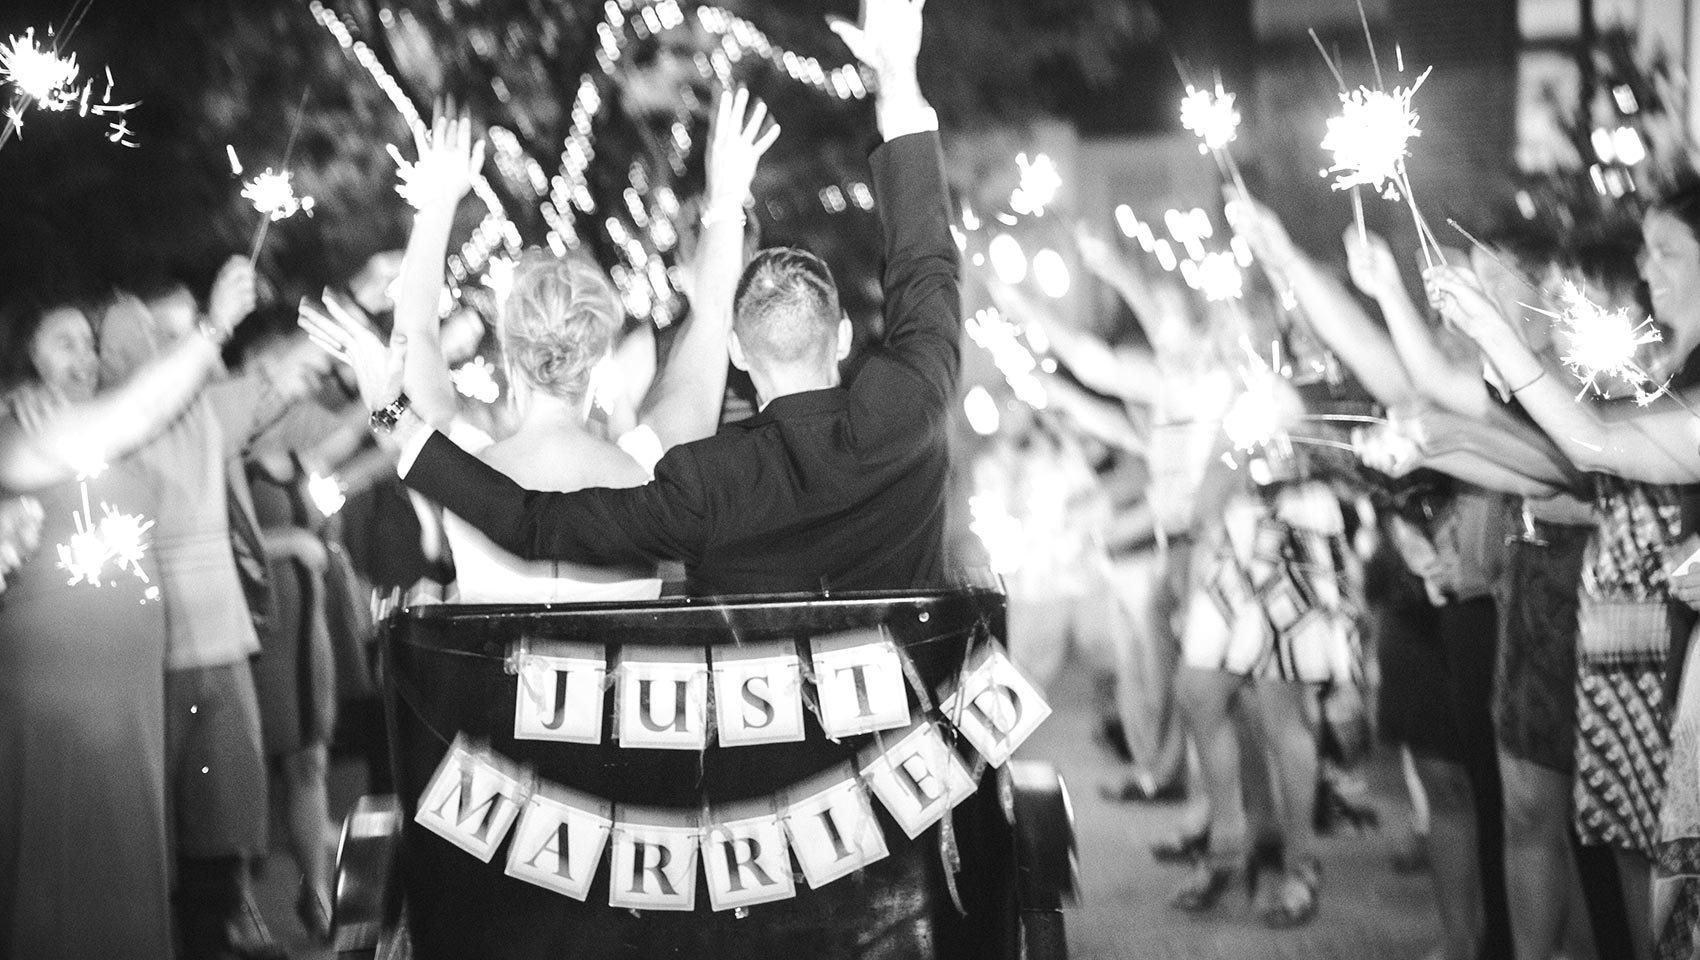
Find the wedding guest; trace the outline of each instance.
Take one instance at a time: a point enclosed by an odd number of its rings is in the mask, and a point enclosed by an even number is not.
[[[261,651],[231,547],[226,469],[234,452],[209,400],[203,395],[137,454],[153,467],[161,496],[153,532],[167,632],[165,664],[167,801],[178,872],[173,897],[183,954],[186,958],[217,957],[233,949],[269,956],[278,955],[246,890],[247,864],[266,853],[267,827],[266,777],[250,659]],[[192,334],[202,317],[178,295],[162,291],[152,309],[135,296],[121,295],[103,317],[100,357],[103,378],[122,379],[174,342]],[[252,311],[256,296],[252,264],[234,257],[221,269],[209,295],[205,323],[225,329]]]
[[[1441,267],[1428,274],[1429,296],[1445,316],[1478,343],[1524,408],[1579,468],[1592,472],[1596,531],[1585,558],[1579,609],[1575,802],[1577,827],[1585,843],[1615,849],[1637,957],[1652,957],[1655,934],[1664,919],[1653,915],[1651,860],[1656,854],[1669,731],[1664,681],[1671,646],[1687,642],[1686,628],[1677,635],[1670,620],[1667,572],[1682,559],[1677,549],[1687,532],[1682,517],[1700,479],[1700,426],[1678,403],[1656,400],[1648,408],[1578,404],[1571,386],[1549,371],[1471,274],[1457,267]],[[1695,349],[1700,343],[1700,186],[1689,185],[1658,202],[1643,218],[1642,274],[1651,288],[1654,318],[1669,332],[1663,352],[1673,373],[1668,388],[1690,403],[1697,399]]]
[[[0,954],[22,958],[159,958],[173,955],[167,820],[165,684],[166,613],[157,588],[164,574],[155,548],[126,556],[123,569],[107,559],[74,586],[57,549],[39,549],[12,573],[0,610],[0,806],[10,812],[0,823]],[[124,515],[157,519],[162,485],[153,460],[131,454],[163,430],[191,403],[219,364],[219,349],[240,312],[219,312],[143,364],[127,380],[102,385],[90,305],[73,297],[21,294],[0,311],[0,329],[9,337],[1,380],[10,414],[0,421],[0,488],[30,492],[43,506],[40,542],[85,552],[80,536],[103,517],[82,517],[86,504],[109,504]]]

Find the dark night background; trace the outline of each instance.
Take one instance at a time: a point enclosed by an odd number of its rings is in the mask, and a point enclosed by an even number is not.
[[[252,169],[281,161],[295,107],[304,90],[311,98],[290,167],[301,192],[317,198],[315,214],[274,225],[261,268],[286,298],[349,278],[371,254],[403,245],[408,221],[384,144],[411,145],[405,126],[378,88],[313,18],[305,1],[150,0],[125,3],[96,1],[68,43],[89,77],[110,66],[119,99],[143,101],[128,117],[140,146],[132,150],[106,142],[100,120],[31,110],[22,135],[0,150],[0,270],[5,288],[44,277],[111,282],[168,274],[204,282],[224,256],[246,249],[256,222],[225,159],[228,142]],[[1074,121],[1084,133],[1134,133],[1171,127],[1180,89],[1169,51],[1195,45],[1191,58],[1233,64],[1248,35],[1246,4],[1150,4],[1099,0],[932,0],[922,82],[949,129],[972,130],[1053,114]],[[578,77],[592,66],[592,38],[602,5],[515,0],[404,2],[339,0],[328,5],[379,52],[418,107],[447,92],[469,102],[477,123],[512,129],[546,171],[553,173]],[[838,103],[747,60],[737,72],[771,103],[786,132],[758,180],[766,242],[807,242],[838,262],[866,264],[874,237],[872,215],[855,209],[833,216],[812,201],[822,185],[856,180],[875,135],[869,102]],[[855,17],[855,2],[747,2],[726,5],[764,30],[775,43],[834,66],[850,58],[823,22],[827,13]],[[592,185],[600,199],[617,198],[632,160],[643,158],[656,122],[617,98],[598,119]],[[668,79],[669,59],[694,41],[669,37],[631,42],[614,79],[617,86]],[[65,17],[69,4],[21,0],[0,13],[0,34],[45,27]],[[508,189],[503,203],[529,245],[543,238],[535,199]],[[679,192],[700,181],[700,157],[694,157]],[[482,212],[468,200],[460,242]],[[492,92],[500,77],[507,102]]]

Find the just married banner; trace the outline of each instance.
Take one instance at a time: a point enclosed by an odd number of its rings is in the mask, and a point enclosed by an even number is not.
[[[939,693],[936,711],[929,691],[917,689],[922,716],[910,717],[905,684],[917,682],[896,645],[880,631],[866,631],[812,640],[807,661],[791,643],[711,648],[621,647],[611,663],[606,648],[582,644],[538,644],[509,659],[516,682],[515,738],[597,743],[601,738],[605,692],[614,691],[614,732],[622,747],[703,749],[711,732],[721,746],[802,740],[805,702],[830,737],[878,734],[854,759],[765,797],[689,810],[620,805],[539,778],[487,747],[457,736],[419,799],[415,821],[487,863],[507,840],[505,873],[577,900],[587,900],[591,881],[606,854],[610,861],[610,905],[645,910],[693,910],[700,870],[714,910],[738,909],[795,896],[797,878],[817,888],[887,856],[887,846],[872,805],[876,799],[912,840],[974,793],[976,777],[947,734],[954,729],[991,766],[1000,766],[1051,712],[1041,695],[994,644],[981,648]]]

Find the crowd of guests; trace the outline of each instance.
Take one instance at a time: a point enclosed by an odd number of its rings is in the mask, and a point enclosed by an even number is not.
[[[439,315],[452,217],[484,160],[468,118],[448,107],[418,136],[407,196],[417,210],[405,253],[375,259],[342,290],[302,306],[297,327],[231,338],[258,300],[254,264],[232,257],[201,298],[183,284],[133,277],[113,287],[8,291],[0,434],[0,904],[0,957],[217,958],[282,955],[260,924],[248,888],[267,847],[271,799],[301,877],[297,910],[308,931],[326,937],[331,919],[327,766],[333,731],[372,722],[371,594],[408,586],[413,602],[583,601],[656,598],[666,583],[710,595],[809,588],[890,588],[943,582],[945,431],[954,394],[961,318],[935,120],[915,81],[921,3],[879,0],[861,23],[833,27],[882,82],[875,109],[884,140],[872,163],[888,209],[885,337],[841,375],[851,335],[828,266],[800,248],[753,250],[745,211],[758,162],[780,131],[745,90],[722,95],[710,128],[701,219],[682,278],[691,310],[660,345],[648,324],[629,324],[609,277],[584,254],[526,253],[494,315],[495,338],[475,311]],[[703,471],[721,484],[695,541],[682,514],[642,532],[636,517],[582,533],[590,548],[523,546],[484,501],[520,483],[559,498],[621,496],[664,504],[686,459],[766,467],[756,483],[728,468]],[[477,355],[498,359],[506,403],[467,400],[450,371]],[[469,488],[431,489],[450,469],[429,430],[480,475]],[[846,512],[859,483],[894,493],[902,502]],[[748,408],[736,450],[712,435]],[[129,543],[101,524],[116,517],[146,524]],[[794,479],[785,494],[784,463],[839,472]],[[382,793],[389,778],[382,756],[372,758],[369,788]],[[815,451],[787,450],[795,432],[809,434]],[[761,558],[729,536],[740,524]]]
[[[232,257],[201,297],[184,283],[141,276],[101,289],[10,290],[0,321],[0,812],[0,956],[209,958],[273,954],[248,893],[275,805],[300,881],[297,911],[320,937],[330,924],[328,754],[341,711],[371,725],[370,590],[436,582],[434,599],[477,603],[654,599],[672,586],[694,595],[911,587],[947,583],[946,488],[952,478],[1019,514],[1021,537],[1008,577],[1010,648],[1039,682],[1055,680],[1071,640],[1093,656],[1104,734],[1126,763],[1101,789],[1112,801],[1186,800],[1156,858],[1181,867],[1171,906],[1204,913],[1244,882],[1260,921],[1276,929],[1311,923],[1324,903],[1318,832],[1376,820],[1362,799],[1371,728],[1397,746],[1424,843],[1406,859],[1433,875],[1444,960],[1692,956],[1700,913],[1700,675],[1684,668],[1700,605],[1700,431],[1700,185],[1677,184],[1647,204],[1638,231],[1519,215],[1423,272],[1420,298],[1388,243],[1357,225],[1343,234],[1345,277],[1298,249],[1268,207],[1234,192],[1224,213],[1257,262],[1243,296],[1209,302],[1102,236],[1079,232],[1080,260],[1126,304],[1129,330],[1057,314],[1051,303],[988,277],[985,296],[1050,351],[1044,411],[1008,404],[1002,431],[952,468],[946,439],[958,391],[962,310],[933,117],[914,78],[921,4],[873,0],[862,24],[833,27],[880,82],[874,175],[886,240],[885,305],[877,342],[857,357],[829,267],[800,248],[755,249],[745,210],[757,164],[779,132],[758,100],[728,92],[716,106],[694,253],[683,275],[691,312],[659,345],[652,327],[629,323],[607,275],[585,256],[526,253],[493,317],[440,312],[450,229],[484,157],[469,120],[449,107],[418,135],[407,196],[417,209],[407,247],[301,311],[300,328],[231,338],[258,300],[254,264]],[[1647,317],[1660,335],[1629,374],[1578,384],[1562,314],[1579,288],[1600,309]],[[80,571],[78,541],[118,513],[146,518],[146,548]],[[496,358],[508,397],[494,406],[464,398],[450,371],[473,357]]]
[[[1008,577],[1014,650],[1035,675],[1053,677],[1071,641],[1097,673],[1103,738],[1125,764],[1100,790],[1112,801],[1185,801],[1177,835],[1153,847],[1158,860],[1187,867],[1170,900],[1179,911],[1209,911],[1243,881],[1261,921],[1276,929],[1310,922],[1324,899],[1317,830],[1375,822],[1361,771],[1372,728],[1398,749],[1417,822],[1399,866],[1432,872],[1442,931],[1435,958],[1688,957],[1694,952],[1699,684],[1684,667],[1700,601],[1694,504],[1700,473],[1694,351],[1700,344],[1700,181],[1681,179],[1596,217],[1513,208],[1485,238],[1408,277],[1387,241],[1355,224],[1343,233],[1343,271],[1298,249],[1273,211],[1230,190],[1224,216],[1255,255],[1244,296],[1214,303],[1117,243],[1081,230],[1080,258],[1127,306],[1133,334],[1103,319],[1067,317],[1017,289],[988,281],[993,304],[1041,334],[1060,367],[1046,381],[1049,405],[991,442],[976,483],[1023,507],[1022,563]],[[1574,339],[1576,310],[1593,311],[1642,344],[1635,365],[1584,380],[1588,346]]]

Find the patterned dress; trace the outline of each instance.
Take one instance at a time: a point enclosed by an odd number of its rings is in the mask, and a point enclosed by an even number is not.
[[[1192,595],[1183,648],[1185,664],[1252,678],[1313,683],[1336,681],[1362,686],[1362,652],[1356,625],[1353,587],[1340,504],[1327,484],[1303,480],[1236,497],[1224,511],[1221,535],[1212,552],[1206,579]]]
[[[1682,535],[1681,488],[1653,486],[1601,475],[1595,477],[1597,529],[1584,563],[1578,617],[1577,726],[1575,795],[1577,828],[1583,843],[1614,846],[1655,856],[1669,742],[1669,727],[1662,682],[1670,640],[1665,571],[1683,558],[1672,555]]]

